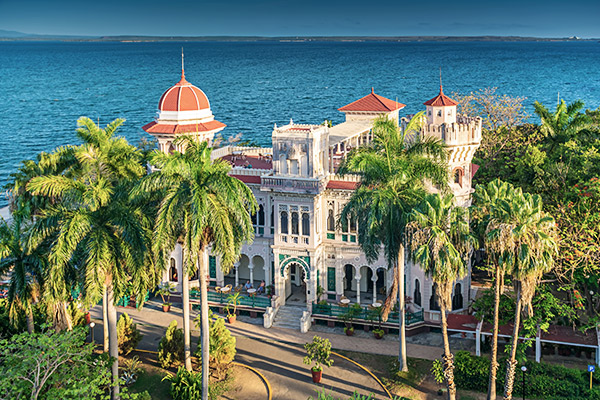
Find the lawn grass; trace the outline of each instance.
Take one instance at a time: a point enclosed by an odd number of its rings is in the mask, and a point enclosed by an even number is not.
[[[153,400],[171,399],[170,390],[170,382],[162,380],[165,375],[165,371],[155,367],[144,365],[142,370],[139,374],[136,383],[130,386],[129,390],[133,393],[141,393],[147,390]]]

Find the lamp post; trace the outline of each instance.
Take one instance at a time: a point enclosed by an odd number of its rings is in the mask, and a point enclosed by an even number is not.
[[[522,399],[525,400],[525,374],[527,370],[527,368],[524,364],[521,368],[522,372]]]
[[[89,324],[90,328],[91,338],[91,343],[94,343],[94,332],[95,322],[92,322]]]

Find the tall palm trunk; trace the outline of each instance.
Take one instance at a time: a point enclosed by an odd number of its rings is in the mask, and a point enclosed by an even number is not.
[[[210,343],[209,341],[210,335],[209,331],[207,287],[206,276],[205,254],[205,250],[203,248],[200,253],[198,265],[199,269],[199,273],[198,273],[201,295],[201,333],[202,377],[202,400],[208,400],[209,376],[209,349]]]
[[[502,281],[500,269],[497,265],[496,269],[495,284],[495,297],[493,323],[492,343],[490,369],[488,393],[487,400],[496,400],[496,390],[497,370],[499,365],[497,361],[498,343],[499,319],[499,309]]]
[[[34,332],[34,321],[33,312],[31,304],[29,304],[27,308],[26,323],[27,321],[27,330],[29,334],[35,333]]]
[[[113,282],[108,282],[106,287],[107,297],[107,313],[109,329],[109,355],[113,358],[112,371],[112,375],[113,385],[111,393],[111,400],[117,400],[119,397],[119,385],[118,362],[118,349],[117,326],[117,311],[115,305]]]
[[[66,301],[58,301],[52,304],[53,314],[53,321],[54,329],[57,331],[67,330],[70,331],[73,329],[72,322],[70,314],[68,310],[68,306]]]
[[[445,376],[448,392],[448,400],[456,400],[456,386],[454,380],[454,366],[453,355],[450,350],[449,340],[448,336],[447,325],[447,317],[446,313],[447,311],[445,305],[440,304],[441,318],[441,323],[444,347],[443,363],[444,369],[444,378]]]
[[[105,286],[103,293],[103,311],[102,309],[103,317],[103,333],[104,337],[103,342],[103,349],[104,353],[108,353],[109,349],[109,335],[108,318],[107,303],[108,305],[107,296],[107,291]]]
[[[522,304],[521,295],[521,289],[519,288],[517,295],[517,299],[515,315],[513,334],[512,336],[513,338],[510,356],[510,358],[507,362],[507,369],[506,374],[504,396],[504,400],[511,400],[514,386],[515,371],[517,363],[516,358],[516,354],[518,343],[518,339],[520,320]]]
[[[408,371],[406,350],[405,325],[405,292],[404,288],[405,260],[405,254],[404,245],[400,245],[398,256],[398,263],[397,267],[398,271],[398,287],[399,299],[398,303],[399,313],[399,355],[398,359],[400,371]]]
[[[187,265],[184,265],[182,276],[182,297],[183,319],[184,341],[184,360],[186,370],[192,372],[191,353],[191,345],[190,318],[190,311],[189,288],[189,274],[187,269]]]

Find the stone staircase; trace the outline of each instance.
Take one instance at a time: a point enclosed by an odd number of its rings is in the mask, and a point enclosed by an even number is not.
[[[302,316],[304,311],[306,311],[306,306],[285,305],[280,307],[277,313],[273,322],[273,327],[283,328],[295,330],[300,330],[300,320]]]

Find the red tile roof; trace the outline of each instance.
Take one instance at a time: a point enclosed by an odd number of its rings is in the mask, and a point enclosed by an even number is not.
[[[358,186],[358,182],[338,181],[329,181],[326,187],[328,189],[349,190],[355,190]]]
[[[343,112],[350,111],[359,111],[382,112],[388,112],[398,110],[406,106],[401,103],[388,99],[374,93],[373,87],[371,93],[364,97],[338,109],[338,110]]]
[[[179,134],[212,131],[218,129],[224,128],[226,125],[220,121],[214,120],[205,123],[189,124],[162,124],[154,121],[143,126],[142,129],[150,134],[154,133],[171,134]]]
[[[261,182],[261,178],[260,176],[252,175],[231,175],[231,176],[236,178],[245,183],[254,184],[260,184]]]
[[[210,108],[208,99],[204,92],[195,86],[188,82],[182,74],[181,80],[162,95],[159,101],[159,111],[196,111]]]
[[[428,100],[427,102],[423,103],[424,105],[433,106],[454,106],[458,105],[458,103],[444,94],[442,88],[441,84],[440,87],[440,92],[437,96],[432,99]]]

